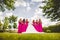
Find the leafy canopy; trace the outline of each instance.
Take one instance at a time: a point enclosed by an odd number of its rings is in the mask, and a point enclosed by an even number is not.
[[[6,9],[11,10],[11,9],[14,10],[16,8],[14,6],[15,0],[0,0],[0,11],[4,12]]]
[[[53,21],[60,21],[60,0],[45,0],[45,2],[44,2],[46,5],[42,7],[39,8],[42,8],[44,13],[46,13],[43,15],[48,17],[46,18],[49,18]]]

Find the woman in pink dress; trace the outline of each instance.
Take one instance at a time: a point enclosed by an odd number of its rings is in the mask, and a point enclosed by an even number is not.
[[[32,21],[33,24],[32,24],[35,28],[35,20]]]
[[[33,24],[32,24],[37,31],[37,27],[36,29],[37,25],[35,21],[35,20],[33,20]]]
[[[26,32],[26,30],[28,26],[28,19],[25,20],[24,18],[22,22],[22,27],[21,28],[22,32]]]
[[[22,32],[26,31],[25,30],[25,19],[23,19],[22,26]]]
[[[26,32],[28,25],[29,22],[27,18],[25,24],[25,32]]]
[[[18,33],[22,33],[22,28],[21,30],[22,26],[22,19],[20,19],[18,23]]]
[[[40,18],[39,20],[39,24],[38,24],[40,28],[40,32],[43,32],[42,23]]]

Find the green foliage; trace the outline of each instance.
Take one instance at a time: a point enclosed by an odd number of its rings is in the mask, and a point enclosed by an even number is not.
[[[0,20],[0,32],[3,32],[2,28],[3,26],[2,22]]]
[[[51,33],[51,30],[46,30],[47,33]]]
[[[12,23],[13,23],[17,21],[17,17],[13,15],[9,17],[9,22]]]
[[[2,25],[3,25],[0,20],[0,31],[2,29]]]
[[[14,22],[13,28],[17,28],[17,24],[15,23]]]
[[[44,13],[45,13],[44,16],[48,16],[46,17],[51,19],[51,21],[60,21],[60,0],[45,0],[43,3],[47,4],[46,5],[42,7],[40,8],[42,8]]]
[[[46,27],[42,28],[44,29],[44,32],[49,32],[47,33],[51,32],[56,33],[60,33],[60,24],[55,24],[57,25],[53,25]]]
[[[0,29],[2,29],[3,31],[6,31],[6,29],[8,29],[8,28],[11,29],[13,27],[13,28],[17,28],[17,24],[16,25],[17,17],[13,15],[8,18],[8,17],[6,17],[4,18],[3,25],[0,20]],[[12,24],[13,24],[13,25]],[[8,31],[8,30],[7,31]]]
[[[49,28],[51,31],[52,32],[59,32],[60,34],[60,23],[59,25],[55,25],[49,26]]]
[[[5,17],[3,26],[3,30],[7,29],[8,25],[9,27],[9,22],[8,17]]]
[[[14,29],[15,27],[16,29],[17,25],[15,22],[17,21],[17,17],[13,15],[9,17],[9,22],[12,26]],[[14,25],[12,25],[12,24],[13,24]]]
[[[43,31],[46,32],[47,32],[48,28],[49,27],[43,27]]]
[[[0,0],[0,11],[3,11],[3,13],[6,9],[11,10],[11,9],[14,10],[16,8],[14,6],[15,0]]]
[[[9,25],[8,28],[11,29],[11,25]]]
[[[2,25],[1,20],[0,22],[0,28]]]

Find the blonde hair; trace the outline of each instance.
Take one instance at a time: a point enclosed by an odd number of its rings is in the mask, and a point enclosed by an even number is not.
[[[22,18],[21,19],[20,17],[19,22],[22,22]]]

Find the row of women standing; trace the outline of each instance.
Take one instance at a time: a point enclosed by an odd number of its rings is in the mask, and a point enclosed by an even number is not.
[[[23,19],[22,21],[21,17],[18,23],[19,24],[18,27],[18,33],[26,32],[28,25],[29,22],[28,19]],[[42,24],[41,19],[37,19],[39,20],[33,20],[32,23],[33,27],[37,30],[35,31],[42,32],[43,32]]]

